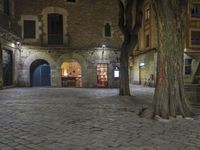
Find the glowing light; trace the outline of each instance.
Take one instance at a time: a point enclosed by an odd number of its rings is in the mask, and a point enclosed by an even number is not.
[[[144,63],[140,63],[140,67],[142,67],[146,65]]]
[[[15,47],[15,44],[13,43],[12,42],[11,47]]]
[[[68,76],[67,69],[64,69],[63,75],[66,77]]]
[[[102,48],[106,48],[106,45],[104,44],[102,44]]]

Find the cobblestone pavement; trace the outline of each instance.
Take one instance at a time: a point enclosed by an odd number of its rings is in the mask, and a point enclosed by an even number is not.
[[[137,86],[132,86],[130,90],[134,91],[134,96],[130,97],[118,97],[118,89],[92,89],[60,88],[18,88],[8,89],[0,91],[0,150],[200,150],[200,117],[197,116],[194,120],[180,119],[167,122],[161,122],[152,120],[148,120],[143,118],[139,118],[137,114],[140,109],[145,106],[148,106],[151,102],[154,89]]]

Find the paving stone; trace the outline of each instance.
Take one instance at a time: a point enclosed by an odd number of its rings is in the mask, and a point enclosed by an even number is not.
[[[2,90],[0,92],[0,150],[52,150],[58,149],[62,150],[146,150],[200,150],[200,116],[195,116],[195,120],[177,119],[173,119],[167,123],[149,120],[143,118],[139,118],[137,114],[142,107],[150,105],[152,101],[154,89],[140,86],[131,86],[131,90],[134,96],[130,97],[122,97],[118,96],[118,89],[101,89],[67,88],[17,88]],[[200,112],[198,109],[195,110]]]

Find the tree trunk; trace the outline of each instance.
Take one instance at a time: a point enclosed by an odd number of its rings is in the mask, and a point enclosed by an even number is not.
[[[156,86],[153,104],[154,108],[154,116],[157,115],[161,116],[163,118],[169,118],[169,116],[175,117],[178,115],[187,116],[191,116],[191,110],[187,100],[184,93],[183,68],[184,44],[185,22],[187,7],[186,3],[181,3],[185,0],[154,0],[154,7],[156,12],[158,33],[158,42],[157,77]]]
[[[141,26],[142,18],[142,8],[143,0],[128,0],[122,1],[124,0],[118,0],[119,8],[119,27],[122,32],[124,36],[124,40],[121,48],[120,61],[120,82],[119,95],[124,96],[130,96],[129,81],[129,74],[128,70],[129,58],[130,51],[133,51],[138,41],[138,33]],[[135,15],[135,21],[133,21],[133,14],[134,10],[137,15]]]
[[[124,96],[122,95],[130,96],[129,80],[128,66],[129,62],[129,51],[125,43],[126,42],[124,42],[121,49],[120,60],[120,82],[119,95]]]
[[[3,68],[2,70],[3,66],[3,59],[2,52],[3,54],[1,44],[0,42],[0,67],[1,65],[0,70],[0,89],[2,89],[3,85]]]

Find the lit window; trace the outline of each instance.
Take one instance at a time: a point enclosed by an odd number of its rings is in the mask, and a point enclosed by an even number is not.
[[[185,59],[185,75],[191,75],[192,71],[192,59]]]
[[[145,20],[146,22],[150,20],[150,6],[147,6],[145,9]]]
[[[111,27],[109,23],[106,23],[104,27],[104,33],[105,37],[111,37]]]
[[[200,31],[191,31],[191,44],[194,45],[200,45]]]
[[[191,11],[191,17],[195,17],[200,18],[200,4],[192,4]]]
[[[24,20],[24,38],[35,38],[35,21],[33,20]]]

